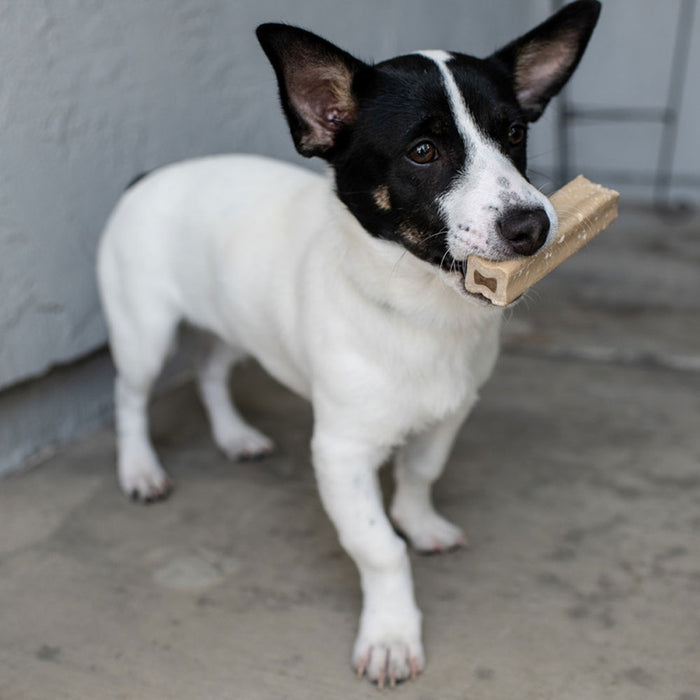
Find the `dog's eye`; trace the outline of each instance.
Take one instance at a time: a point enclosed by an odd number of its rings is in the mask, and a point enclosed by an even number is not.
[[[526,131],[525,128],[522,124],[515,123],[510,126],[508,132],[508,140],[511,145],[518,145],[524,141]]]
[[[409,151],[408,156],[413,162],[421,165],[429,163],[435,160],[438,155],[435,145],[429,141],[422,141],[416,145]]]

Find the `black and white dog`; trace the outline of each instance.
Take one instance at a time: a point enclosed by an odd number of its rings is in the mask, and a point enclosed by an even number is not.
[[[277,75],[282,103],[297,150],[305,156],[320,156],[330,164],[329,178],[264,158],[240,155],[205,158],[162,168],[128,189],[109,220],[99,251],[99,282],[118,374],[115,387],[119,482],[126,493],[148,502],[166,495],[171,485],[155,454],[148,435],[147,400],[180,320],[211,332],[220,339],[198,372],[198,383],[217,445],[234,459],[270,452],[272,441],[244,422],[230,401],[226,381],[231,364],[251,354],[277,379],[313,403],[312,457],[321,498],[344,547],[359,569],[364,600],[352,661],[358,672],[381,684],[415,676],[424,667],[420,612],[415,602],[406,544],[395,532],[383,509],[376,470],[395,450],[396,490],[390,510],[394,524],[418,550],[446,550],[466,543],[463,533],[433,510],[430,487],[442,471],[457,432],[494,367],[499,347],[500,311],[463,289],[463,271],[468,254],[499,260],[535,253],[553,237],[558,224],[551,204],[525,177],[527,123],[537,119],[577,66],[599,15],[600,4],[593,0],[579,0],[485,60],[446,51],[424,51],[369,66],[308,31],[271,23],[258,27],[258,38]]]

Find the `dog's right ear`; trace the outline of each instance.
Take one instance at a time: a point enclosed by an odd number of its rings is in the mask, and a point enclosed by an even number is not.
[[[303,29],[281,24],[264,24],[259,26],[256,32],[259,41],[277,75],[281,100],[296,148],[304,156],[327,156],[335,144],[338,132],[353,123],[357,116],[358,101],[353,89],[354,78],[366,65],[327,41]]]

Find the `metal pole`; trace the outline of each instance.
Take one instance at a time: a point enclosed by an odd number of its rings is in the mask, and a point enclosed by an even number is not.
[[[658,205],[668,203],[678,131],[679,116],[688,64],[692,26],[696,4],[696,0],[681,0],[679,12],[676,39],[673,55],[666,110],[658,156],[654,189],[654,197]]]
[[[567,183],[569,179],[571,157],[571,153],[569,133],[569,102],[566,89],[559,94],[557,101],[556,117],[557,159],[556,177],[557,181],[556,186],[560,187]],[[563,0],[552,0],[552,11],[556,13],[564,4]]]

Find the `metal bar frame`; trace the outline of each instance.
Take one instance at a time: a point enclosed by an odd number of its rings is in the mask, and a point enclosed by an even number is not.
[[[666,105],[660,108],[611,107],[605,108],[572,104],[565,89],[560,95],[557,104],[556,120],[558,155],[556,174],[559,187],[572,177],[573,146],[568,132],[574,122],[621,122],[658,123],[662,125],[661,139],[657,156],[656,167],[653,173],[609,172],[608,176],[615,182],[653,185],[654,202],[661,208],[668,208],[671,185],[675,183],[693,186],[700,183],[700,176],[673,174],[673,165],[677,142],[680,113],[689,60],[692,28],[697,0],[680,0],[676,33],[671,64]],[[554,12],[563,6],[565,0],[551,0]]]

